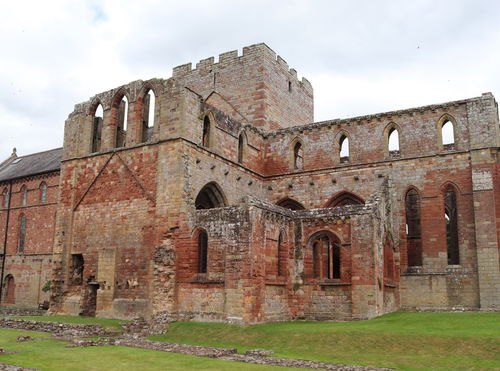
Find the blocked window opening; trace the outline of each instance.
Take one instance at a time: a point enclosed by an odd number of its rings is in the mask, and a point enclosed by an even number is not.
[[[10,274],[6,276],[5,281],[5,288],[6,286],[5,295],[5,303],[8,304],[15,304],[15,284],[14,277]]]
[[[385,281],[394,281],[395,277],[395,272],[394,251],[394,247],[392,237],[388,235],[385,240],[384,247],[384,277]]]
[[[281,200],[276,204],[279,206],[287,209],[294,210],[303,210],[306,208],[300,203],[290,198],[286,198]]]
[[[21,188],[21,204],[22,206],[26,206],[27,204],[27,188],[24,184]]]
[[[339,151],[340,163],[345,163],[349,162],[349,155],[350,157],[349,150],[349,139],[346,135],[342,135],[339,140]]]
[[[277,257],[278,255],[277,264],[277,268],[278,276],[284,276],[286,273],[286,255],[284,245],[284,233],[285,232],[281,231],[278,238],[277,249]]]
[[[207,273],[208,251],[208,236],[206,232],[202,230],[202,231],[199,232],[198,239],[198,273]]]
[[[19,234],[18,251],[19,253],[23,253],[25,248],[25,243],[26,227],[26,223],[27,223],[25,215],[21,215],[20,219],[19,230]]]
[[[93,119],[92,136],[92,147],[91,149],[92,153],[99,152],[101,148],[102,124],[103,126],[103,108],[101,104],[99,104],[96,109]]]
[[[83,282],[84,263],[84,259],[82,254],[72,254],[71,257],[70,280],[73,285],[81,285]]]
[[[407,260],[408,266],[422,266],[422,252],[421,229],[421,205],[420,196],[415,189],[411,189],[407,192],[405,200],[406,223]]]
[[[201,189],[196,198],[195,203],[195,209],[207,209],[223,207],[227,206],[224,195],[219,186],[215,182],[211,182],[206,185]]]
[[[2,191],[3,203],[2,201],[3,208],[7,209],[9,206],[9,192],[7,188],[4,188],[3,193]]]
[[[400,155],[399,137],[399,133],[397,129],[393,128],[392,127],[389,131],[388,140],[388,147],[389,155],[392,157],[396,157]]]
[[[40,188],[40,201],[41,203],[45,203],[46,202],[47,188],[47,184],[44,182],[43,181],[40,185],[39,190]]]
[[[313,272],[314,278],[325,280],[336,279],[341,278],[340,242],[337,238],[331,237],[327,234],[319,234],[312,240],[313,268]]]
[[[207,114],[204,119],[203,128],[202,145],[206,147],[210,147],[211,143],[210,139],[211,129],[211,123],[209,118]]]
[[[127,141],[127,134],[128,112],[128,108],[129,104],[126,96],[123,96],[118,105],[117,110],[117,115],[116,138],[116,146],[117,148],[125,146]]]
[[[299,170],[303,168],[303,150],[302,145],[300,142],[296,142],[293,148],[293,162],[294,168],[295,170]]]
[[[446,238],[447,247],[448,265],[456,265],[460,264],[459,254],[458,233],[458,219],[457,206],[456,193],[452,188],[448,188],[445,192],[445,210]]]
[[[246,136],[244,133],[240,133],[239,137],[238,138],[238,163],[242,164],[246,159],[245,159],[247,143]]]
[[[146,142],[151,140],[153,131],[155,115],[155,96],[154,92],[150,89],[145,95],[143,99],[142,125],[142,142]]]
[[[454,149],[455,140],[454,137],[454,129],[453,124],[450,120],[446,120],[443,124],[441,128],[441,133],[442,139],[443,149],[447,150],[451,150]]]

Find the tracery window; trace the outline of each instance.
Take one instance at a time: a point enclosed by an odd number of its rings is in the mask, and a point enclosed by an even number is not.
[[[335,237],[333,237],[326,233],[317,234],[311,242],[313,261],[313,277],[317,279],[326,280],[337,279],[341,278],[341,268],[340,245],[340,241]]]

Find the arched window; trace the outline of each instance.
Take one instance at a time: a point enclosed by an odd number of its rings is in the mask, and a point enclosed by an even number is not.
[[[2,191],[3,203],[3,208],[7,209],[9,206],[9,192],[7,188],[4,188],[3,193]]]
[[[153,90],[149,89],[145,95],[143,99],[142,122],[142,142],[146,142],[151,140],[152,134],[152,128],[154,127],[155,111],[155,101],[156,99]]]
[[[294,210],[303,210],[305,209],[303,205],[296,201],[290,198],[284,198],[277,203],[277,205],[287,209]]]
[[[225,197],[221,189],[215,182],[211,182],[206,185],[201,189],[196,198],[195,203],[195,209],[206,209],[224,207],[227,205]]]
[[[313,262],[313,278],[324,280],[337,279],[341,278],[341,268],[340,245],[340,241],[329,233],[318,233],[312,238],[311,243]]]
[[[5,303],[8,304],[15,304],[15,284],[14,277],[10,274],[6,276],[5,280],[6,284],[5,299]]]
[[[20,217],[19,228],[19,233],[18,250],[19,254],[24,252],[25,245],[26,225],[26,216],[22,213]]]
[[[293,166],[294,170],[299,170],[303,168],[303,151],[302,144],[299,140],[294,144],[293,151]]]
[[[238,163],[242,164],[245,160],[245,158],[247,142],[245,133],[240,133],[239,137],[238,138]]]
[[[198,273],[207,273],[208,251],[208,237],[207,233],[203,230],[201,230],[198,235]]]
[[[420,210],[421,206],[420,195],[416,190],[412,188],[407,193],[405,199],[406,223],[407,258],[408,262],[408,266],[422,266],[422,253],[421,230],[421,221]]]
[[[441,134],[443,149],[448,150],[453,150],[455,141],[454,134],[454,128],[453,123],[449,120],[445,120],[441,128]]]
[[[389,155],[392,157],[396,157],[400,155],[399,137],[399,133],[397,129],[393,127],[389,129],[388,136],[388,147]]]
[[[339,140],[339,153],[340,163],[348,163],[350,154],[349,151],[349,138],[345,135],[341,135],[340,139]]]
[[[457,202],[456,193],[452,186],[445,188],[444,203],[445,215],[444,215],[446,227],[446,239],[447,247],[448,265],[456,265],[460,264],[459,252],[458,235],[458,223]]]
[[[116,146],[117,148],[125,146],[127,141],[127,133],[128,113],[128,109],[129,103],[127,98],[124,94],[120,100],[114,105],[114,109],[117,121],[116,122]]]
[[[27,205],[27,188],[24,184],[21,188],[21,206],[23,206],[23,207]]]
[[[42,182],[39,187],[40,193],[40,203],[44,203],[46,202],[47,190],[47,184],[44,182]]]
[[[278,276],[282,276],[286,275],[286,255],[284,245],[284,233],[285,232],[281,231],[278,238],[277,249],[277,257],[278,255],[277,264],[277,268]]]
[[[210,119],[208,115],[207,114],[204,118],[203,128],[202,141],[202,145],[208,148],[211,146],[211,123]]]
[[[344,191],[343,191],[333,197],[329,202],[326,207],[338,207],[350,205],[362,205],[366,202],[358,196],[350,192]]]
[[[98,104],[94,113],[92,131],[92,146],[91,151],[92,153],[99,152],[101,148],[102,125],[103,123],[103,108],[101,104]]]

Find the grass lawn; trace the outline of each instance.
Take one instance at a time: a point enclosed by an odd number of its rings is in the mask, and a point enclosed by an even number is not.
[[[122,331],[123,329],[120,324],[129,321],[123,320],[112,319],[89,317],[78,316],[60,315],[47,315],[43,316],[23,316],[13,317],[18,319],[33,320],[37,321],[66,323],[77,324],[97,324],[103,327],[112,329]]]
[[[235,347],[241,352],[253,348],[273,349],[277,356],[306,359],[335,363],[352,364],[393,368],[402,370],[443,369],[463,370],[478,369],[500,369],[500,313],[394,313],[376,319],[365,321],[336,323],[330,322],[292,322],[245,326],[210,323],[179,322],[171,325],[167,334],[149,337],[154,340],[193,344]]]
[[[149,371],[180,370],[257,370],[283,370],[283,368],[238,363],[157,351],[116,346],[77,348],[64,348],[66,343],[49,339],[37,341],[30,341],[17,343],[16,338],[20,335],[29,335],[33,337],[47,337],[47,334],[13,330],[0,329],[0,347],[20,353],[9,355],[0,355],[0,362],[38,369],[45,371],[100,371],[104,370],[111,371],[128,371],[145,370]]]

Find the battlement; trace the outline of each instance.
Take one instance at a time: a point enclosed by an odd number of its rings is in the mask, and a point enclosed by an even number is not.
[[[270,62],[280,69],[283,72],[288,74],[291,81],[298,83],[303,89],[312,95],[313,91],[312,85],[306,78],[298,79],[296,70],[290,67],[284,59],[276,53],[264,43],[261,43],[248,46],[242,48],[242,55],[239,55],[238,50],[234,50],[219,54],[218,62],[215,62],[215,57],[210,57],[199,61],[193,70],[192,63],[184,64],[173,68],[172,78],[184,78],[189,75],[193,75],[200,72],[211,72],[211,70],[222,70],[228,67],[238,64],[243,64],[247,62],[254,63],[256,58],[261,58]]]

